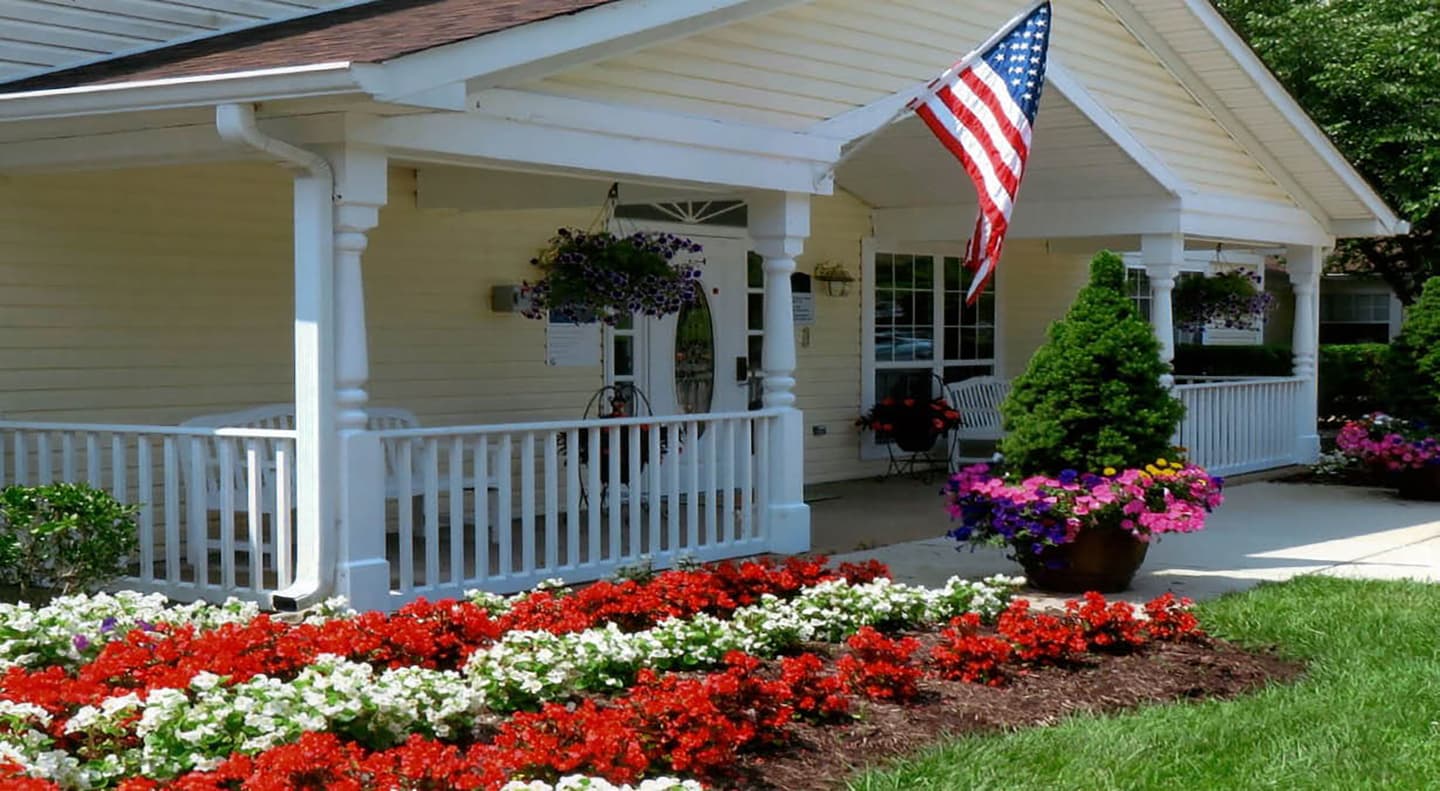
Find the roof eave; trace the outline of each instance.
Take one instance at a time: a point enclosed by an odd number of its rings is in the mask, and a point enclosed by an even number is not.
[[[1372,214],[1377,228],[1388,232],[1368,235],[1400,235],[1408,232],[1409,227],[1359,173],[1328,136],[1279,81],[1253,50],[1222,16],[1209,0],[1183,0],[1195,16],[1235,60],[1270,102],[1276,106],[1296,130],[1304,141],[1314,149]]]
[[[90,85],[71,88],[0,94],[0,121],[35,120],[208,106],[223,103],[269,101],[373,92],[376,65],[335,62],[220,74]]]

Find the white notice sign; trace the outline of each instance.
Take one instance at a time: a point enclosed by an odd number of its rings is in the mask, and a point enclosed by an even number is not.
[[[794,324],[798,326],[807,326],[815,324],[815,305],[813,293],[792,293],[792,307]]]
[[[560,367],[598,367],[601,363],[601,331],[599,322],[581,324],[565,323],[549,323],[546,332],[546,365]]]

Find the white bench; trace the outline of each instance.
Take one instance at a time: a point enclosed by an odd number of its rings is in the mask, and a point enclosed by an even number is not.
[[[952,462],[957,464],[965,459],[959,456],[960,443],[967,440],[986,441],[998,441],[1004,437],[1003,420],[999,407],[1009,394],[1011,387],[1010,381],[982,375],[946,386],[947,398],[960,415],[960,424],[953,434]]]

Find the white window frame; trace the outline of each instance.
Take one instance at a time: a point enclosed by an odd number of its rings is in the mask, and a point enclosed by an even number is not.
[[[875,258],[877,253],[933,256],[938,260],[947,257],[964,257],[964,244],[896,242],[866,236],[861,243],[861,270],[860,277],[862,322],[861,337],[861,412],[867,410],[876,401],[875,380],[878,371],[888,369],[916,369],[925,367],[926,361],[877,362],[875,358],[875,317],[876,295]],[[932,372],[943,377],[944,368],[967,364],[988,365],[997,374],[1002,370],[1005,358],[1003,325],[1004,317],[1002,298],[1006,269],[1003,265],[997,268],[994,279],[995,303],[995,336],[993,357],[987,360],[947,360],[942,353],[929,362]],[[935,267],[935,296],[933,321],[936,349],[944,347],[944,264]],[[875,441],[874,432],[864,431],[861,435],[861,459],[872,460],[888,458],[889,448]]]

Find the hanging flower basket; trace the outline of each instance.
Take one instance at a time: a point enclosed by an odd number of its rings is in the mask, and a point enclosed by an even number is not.
[[[1249,330],[1258,329],[1260,320],[1275,307],[1274,297],[1262,290],[1260,276],[1241,270],[1234,270],[1206,277],[1190,277],[1181,279],[1176,285],[1172,295],[1175,323],[1178,329],[1185,331],[1198,331],[1210,326],[1218,326],[1230,329]]]
[[[541,273],[539,280],[522,284],[531,306],[523,313],[529,318],[544,319],[547,315],[567,321],[589,321],[597,319],[611,325],[634,314],[656,317],[677,313],[703,299],[699,269],[688,263],[676,263],[673,259],[679,254],[701,252],[699,243],[673,234],[643,231],[621,236],[604,231],[596,232],[562,227],[531,262]]]

